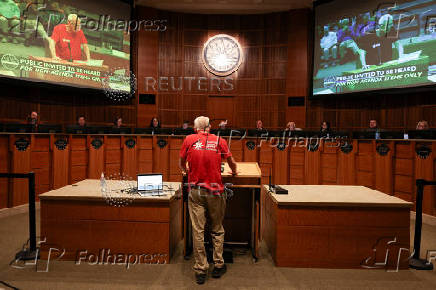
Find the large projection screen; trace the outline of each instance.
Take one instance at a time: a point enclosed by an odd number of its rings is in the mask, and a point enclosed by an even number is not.
[[[128,76],[130,75],[130,5],[119,0],[90,1],[86,0],[0,0],[0,77],[7,77],[81,87],[101,89],[114,89],[130,93],[130,84]]]
[[[315,5],[315,14],[313,74],[312,95],[325,95],[422,86],[431,86],[436,83],[436,0],[411,0],[389,1],[374,0],[362,1],[335,0]]]

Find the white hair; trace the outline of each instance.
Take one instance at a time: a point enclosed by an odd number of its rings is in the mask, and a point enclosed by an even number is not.
[[[68,17],[68,21],[76,21],[78,18],[77,14],[69,14]]]
[[[392,24],[393,26],[393,16],[389,14],[383,14],[385,15],[381,16],[378,22],[379,25],[386,24],[386,27],[387,29],[391,27]]]
[[[209,118],[204,116],[198,116],[194,121],[194,128],[198,130],[203,130],[209,127]]]

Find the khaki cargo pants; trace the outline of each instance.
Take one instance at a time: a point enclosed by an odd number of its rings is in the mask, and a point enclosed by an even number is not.
[[[209,226],[213,245],[213,259],[215,267],[219,268],[224,265],[223,253],[224,233],[224,229],[222,223],[225,214],[226,200],[226,194],[216,195],[211,193],[206,189],[200,188],[192,188],[189,194],[188,204],[190,217],[192,226],[193,244],[193,249],[195,261],[194,270],[197,274],[204,274],[208,271],[209,266],[204,245],[204,232],[206,221],[210,222]]]

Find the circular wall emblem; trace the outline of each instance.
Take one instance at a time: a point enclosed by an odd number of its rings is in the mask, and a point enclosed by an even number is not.
[[[379,155],[384,156],[386,156],[390,150],[390,148],[384,143],[379,144],[376,148],[376,152],[377,151]]]
[[[1,59],[1,63],[3,67],[7,69],[12,70],[16,69],[18,67],[19,63],[18,58],[11,54],[4,54]]]
[[[422,145],[418,145],[415,149],[415,151],[419,158],[424,159],[425,159],[429,156],[432,151],[428,146]]]
[[[247,141],[249,142],[246,142],[246,147],[250,150],[254,150],[256,145],[255,146],[255,142],[251,141]]]
[[[104,90],[104,94],[110,99],[116,102],[123,102],[128,100],[134,96],[136,89],[136,77],[133,72],[126,69],[118,67],[111,70],[102,80],[102,86]]]
[[[286,144],[282,142],[279,142],[277,145],[277,149],[281,151],[284,151],[286,148]]]
[[[163,139],[160,139],[157,141],[157,145],[160,147],[158,148],[163,148],[167,145],[167,141]]]
[[[125,141],[125,146],[126,144],[127,148],[132,149],[135,147],[136,143],[137,142],[133,139],[129,139]]]
[[[96,138],[92,140],[91,143],[92,147],[96,150],[97,150],[103,145],[103,141],[99,138]]]
[[[26,151],[26,150],[30,144],[29,140],[22,138],[18,138],[20,139],[16,140],[14,144],[17,150],[20,151]]]
[[[218,76],[225,76],[229,75],[237,70],[242,62],[243,55],[242,48],[237,39],[231,36],[224,34],[218,34],[208,39],[203,48],[202,57],[203,63],[208,70],[212,73]]]
[[[350,153],[353,149],[353,145],[349,143],[344,143],[346,144],[343,144],[340,148],[341,151],[346,154]]]
[[[59,150],[65,150],[68,144],[67,140],[62,138],[61,139],[57,139],[54,144],[55,144],[56,148]]]

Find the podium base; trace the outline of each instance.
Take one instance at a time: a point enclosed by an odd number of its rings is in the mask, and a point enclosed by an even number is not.
[[[418,270],[433,270],[433,264],[427,261],[428,260],[420,259],[413,258],[409,260],[409,267]]]

